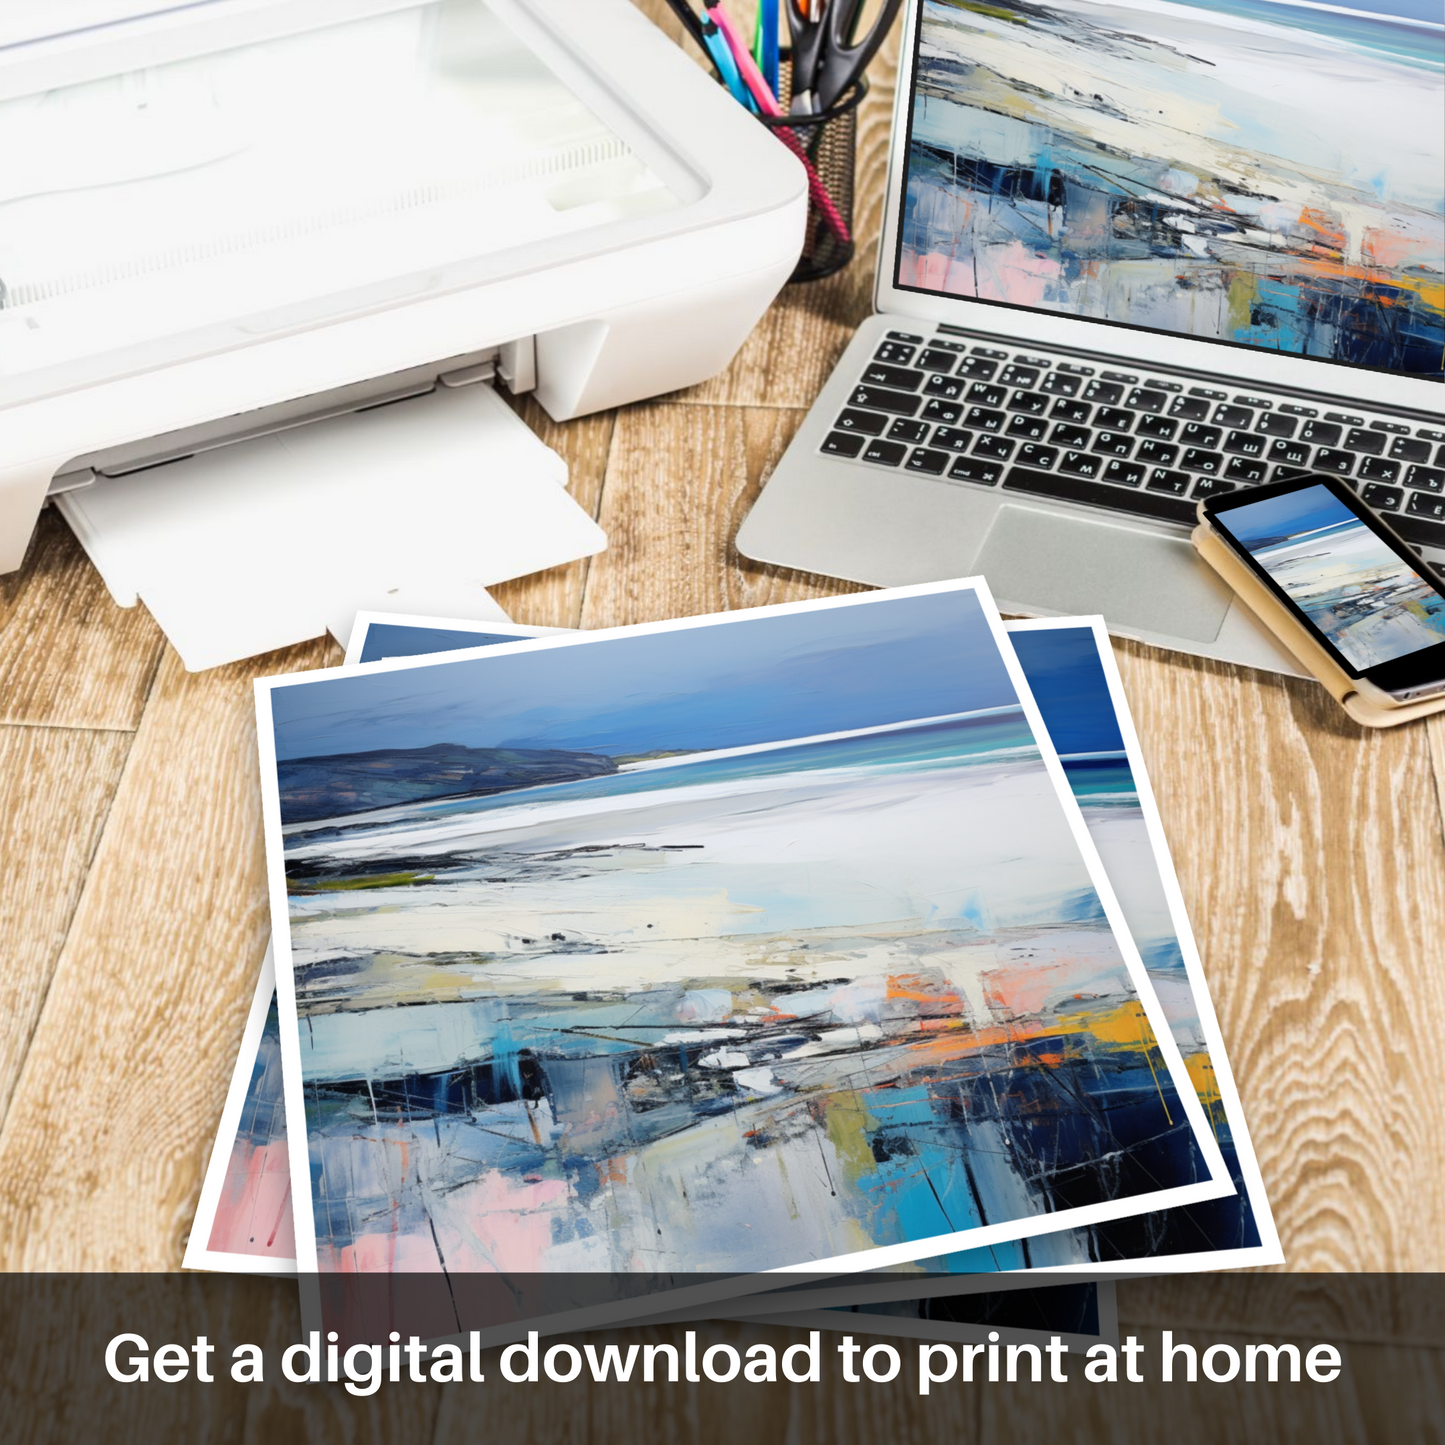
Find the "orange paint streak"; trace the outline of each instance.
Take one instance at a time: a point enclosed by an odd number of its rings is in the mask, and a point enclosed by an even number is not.
[[[1367,228],[1360,247],[1369,265],[1346,264],[1342,257],[1347,238],[1336,222],[1316,208],[1305,207],[1301,212],[1297,224],[1314,235],[1307,249],[1287,248],[1288,262],[1275,269],[1283,280],[1295,275],[1332,280],[1348,279],[1374,285],[1385,284],[1415,293],[1423,303],[1437,310],[1445,310],[1445,280],[1397,274],[1426,243],[1400,236],[1383,228]],[[1223,215],[1237,215],[1231,206],[1218,199],[1210,208]],[[1396,298],[1382,295],[1374,298],[1381,305],[1401,305]],[[1382,268],[1396,273],[1382,279]]]
[[[1326,250],[1338,254],[1343,252],[1346,242],[1346,235],[1333,218],[1316,208],[1304,207],[1297,221],[1301,227],[1315,233],[1316,239],[1311,243],[1313,248]]]
[[[1291,252],[1288,261],[1275,268],[1281,279],[1289,280],[1300,276],[1330,280],[1350,279],[1375,287],[1383,285],[1412,292],[1425,304],[1436,310],[1445,310],[1445,280],[1395,274],[1384,276],[1376,268],[1349,264],[1336,260],[1325,260],[1305,253]],[[1378,304],[1384,306],[1402,304],[1398,298],[1385,294],[1375,294],[1372,299]]]
[[[618,1156],[613,1158],[598,1161],[594,1164],[600,1185],[605,1185],[612,1183],[627,1184],[626,1160],[625,1156]]]
[[[1004,1023],[975,1028],[949,1021],[948,1027],[920,1027],[920,1034],[907,1043],[911,1068],[934,1066],[967,1057],[992,1047],[1026,1044],[1038,1039],[1072,1035],[1089,1035],[1105,1046],[1151,1051],[1158,1045],[1142,1006],[1133,1000],[1111,1008],[1083,1008],[1053,1016],[1019,1017]],[[1067,1043],[1063,1052],[1052,1051],[1039,1057],[1056,1068],[1071,1057]]]
[[[963,1001],[956,990],[933,983],[919,975],[898,975],[888,978],[886,997],[890,1000],[908,1001],[945,1010],[955,1015],[963,1009]]]

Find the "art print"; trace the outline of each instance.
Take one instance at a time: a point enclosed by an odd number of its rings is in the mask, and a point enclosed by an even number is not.
[[[357,677],[281,680],[263,689],[262,728],[281,756],[273,803],[287,832],[272,862],[289,895],[302,1112],[311,1150],[318,1264],[331,1268],[461,1268],[780,1268],[916,1258],[928,1237],[991,1239],[1060,1225],[1057,1206],[1098,1216],[1133,1211],[1171,1170],[1187,1196],[1214,1194],[1196,1099],[1173,1088],[1180,1067],[1169,1040],[1149,1037],[1152,1004],[1108,919],[1115,909],[1079,824],[1060,800],[1056,764],[977,593],[958,583],[567,643],[530,644],[478,657]],[[1152,1177],[1100,1173],[1100,1133],[1066,1160],[1056,1144],[1089,1132],[1049,1085],[1060,1075],[1094,1078],[1112,1140],[1137,1125]],[[1048,1135],[1049,1170],[996,1172],[976,1137],[1035,1152]],[[422,732],[483,714],[503,730],[421,744]],[[1028,1100],[1028,1119],[985,1102],[1002,1069]],[[955,842],[960,806],[986,826]],[[495,700],[510,687],[527,700],[524,719]],[[566,694],[537,687],[555,674]]]

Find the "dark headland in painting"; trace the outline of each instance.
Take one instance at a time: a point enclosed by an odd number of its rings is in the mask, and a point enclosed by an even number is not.
[[[388,807],[447,797],[479,796],[545,784],[574,781],[617,772],[615,760],[599,754],[561,749],[471,748],[445,742],[418,748],[379,750],[285,760],[277,765],[282,824],[313,822]]]

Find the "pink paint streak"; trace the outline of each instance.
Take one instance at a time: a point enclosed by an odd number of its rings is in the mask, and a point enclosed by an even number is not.
[[[473,1183],[449,1194],[445,1211],[436,1219],[450,1265],[470,1271],[489,1271],[503,1267],[523,1273],[544,1271],[553,1241],[553,1214],[565,1214],[570,1189],[562,1179],[516,1183],[497,1170],[489,1170]]]
[[[213,1251],[280,1259],[295,1259],[295,1241],[291,1202],[288,1151],[284,1139],[255,1149],[245,1138],[236,1140],[207,1245]]]
[[[1039,255],[1020,242],[1014,241],[992,246],[976,262],[973,254],[960,257],[941,251],[921,253],[903,250],[900,261],[900,281],[902,285],[1023,305],[1042,305],[1048,285],[1059,278],[1060,263]]]

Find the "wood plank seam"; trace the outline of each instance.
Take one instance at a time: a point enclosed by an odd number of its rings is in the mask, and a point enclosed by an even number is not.
[[[80,913],[91,885],[93,865],[105,838],[116,799],[120,796],[130,769],[134,749],[135,729],[130,734],[130,743],[115,786],[105,804],[100,825],[96,830],[84,868],[84,880],[65,919],[65,931],[55,952],[39,1003],[25,1037],[23,1053],[12,1083],[0,1099],[0,1137],[3,1137],[11,1104],[25,1075],[30,1049],[44,1019],[56,973],[67,948],[75,918]],[[6,724],[10,728],[34,727],[36,731],[52,730],[46,725]],[[71,730],[116,733],[115,729]],[[150,684],[154,686],[154,672]]]
[[[135,737],[133,729],[115,783],[102,807],[100,819],[83,864],[81,884],[64,918],[64,930],[57,942],[37,1007],[24,1034],[15,1071],[7,1081],[0,1081],[0,1133],[25,1068],[29,1051],[40,1025],[59,963],[64,954],[74,920],[79,911],[89,883],[92,868],[129,763]],[[112,738],[122,730],[101,728],[85,729],[36,724],[2,724],[5,735],[60,733],[74,734],[83,733]],[[2,1024],[8,1031],[14,1022],[7,1017]]]

